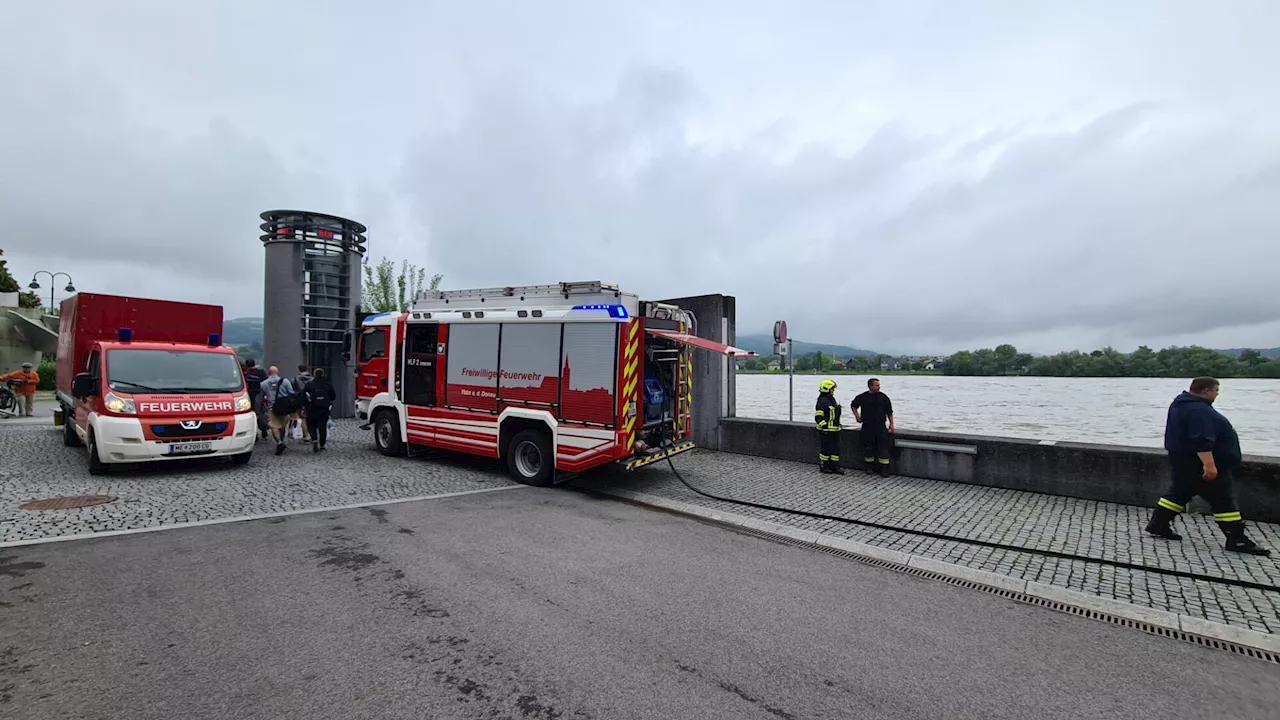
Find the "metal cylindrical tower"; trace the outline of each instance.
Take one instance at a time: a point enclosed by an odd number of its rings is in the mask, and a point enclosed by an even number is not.
[[[333,409],[333,417],[353,417],[355,412],[353,365],[344,359],[345,343],[351,338],[349,331],[357,327],[361,290],[361,268],[365,249],[367,228],[363,224],[333,215],[293,210],[274,210],[261,213],[265,262],[264,323],[264,363],[277,366],[284,377],[295,375],[299,364],[323,368],[332,381],[338,396]]]

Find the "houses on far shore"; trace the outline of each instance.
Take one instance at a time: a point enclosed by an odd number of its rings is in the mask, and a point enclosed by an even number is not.
[[[942,370],[947,358],[946,356],[859,356],[846,359],[823,357],[823,368],[841,367],[846,370],[868,372],[877,368],[884,371],[921,370],[927,371]],[[769,356],[764,358],[737,359],[738,369],[777,371],[787,368],[779,356]],[[797,356],[797,370],[803,372],[812,369],[811,363],[815,360],[815,355]]]
[[[881,357],[880,370],[941,370],[947,358],[942,356],[899,356],[897,357]],[[846,367],[851,367],[852,360],[846,363]]]

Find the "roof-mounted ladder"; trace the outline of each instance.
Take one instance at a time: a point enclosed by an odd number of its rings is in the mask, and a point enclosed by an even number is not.
[[[618,285],[595,281],[553,283],[552,284],[453,290],[429,290],[420,292],[412,310],[437,311],[471,309],[493,309],[534,306],[541,308],[560,308],[596,304],[620,304],[632,306],[636,304],[634,295],[623,293]]]

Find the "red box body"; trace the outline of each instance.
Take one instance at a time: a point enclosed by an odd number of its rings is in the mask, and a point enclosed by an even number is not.
[[[56,363],[56,384],[60,392],[70,395],[72,379],[85,368],[88,355],[95,342],[115,342],[120,328],[130,328],[133,342],[166,342],[207,347],[211,333],[221,336],[223,325],[223,307],[213,305],[88,293],[78,293],[60,302],[59,340]]]

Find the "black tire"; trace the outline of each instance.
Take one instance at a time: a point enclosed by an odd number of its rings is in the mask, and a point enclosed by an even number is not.
[[[549,435],[545,430],[527,429],[516,434],[508,445],[506,461],[508,471],[512,478],[523,484],[540,487],[551,485],[554,479],[554,454]]]
[[[396,416],[394,412],[384,410],[376,413],[373,422],[373,428],[375,444],[381,454],[389,456],[400,456],[403,451],[401,435]]]
[[[245,465],[249,463],[252,457],[253,451],[247,452],[231,456],[231,462],[236,465]]]
[[[64,427],[63,440],[64,446],[71,447],[76,447],[82,445],[81,441],[75,430],[75,419],[74,412],[63,407],[63,429]]]
[[[106,463],[102,462],[98,454],[96,439],[91,428],[87,433],[87,449],[89,457],[89,471],[91,475],[103,475],[108,473],[109,467]]]

